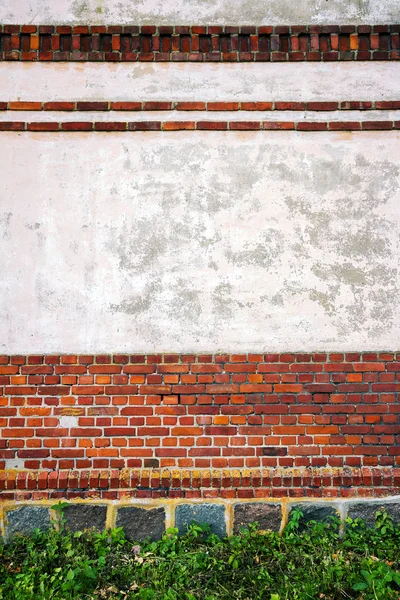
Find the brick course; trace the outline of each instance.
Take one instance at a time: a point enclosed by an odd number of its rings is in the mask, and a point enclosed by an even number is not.
[[[29,131],[42,132],[124,132],[151,131],[155,132],[172,131],[255,131],[286,130],[305,132],[334,131],[387,131],[400,129],[400,121],[323,121],[319,122],[315,121],[212,121],[208,120],[200,121],[154,121],[104,121],[100,122],[86,121],[48,122],[0,121],[0,131],[14,131],[25,132]]]
[[[340,467],[310,468],[216,469],[101,469],[45,471],[41,470],[19,471],[11,470],[0,472],[0,502],[29,501],[42,501],[58,499],[148,500],[156,502],[162,499],[186,499],[190,500],[221,499],[225,500],[282,499],[282,501],[306,498],[311,500],[384,498],[400,494],[400,467]]]
[[[0,469],[9,469],[16,459],[20,467],[31,470],[69,471],[95,469],[193,469],[272,469],[355,469],[400,467],[400,427],[399,423],[400,353],[364,353],[298,354],[192,355],[0,356]]]
[[[391,25],[271,26],[118,26],[12,25],[0,26],[0,60],[23,61],[134,61],[179,62],[183,61],[202,62],[242,62],[261,61],[266,62],[299,61],[400,60],[400,25]]]
[[[265,101],[251,102],[247,101],[235,102],[215,102],[193,101],[189,102],[173,101],[137,101],[133,102],[127,101],[78,102],[64,101],[42,102],[18,101],[0,102],[0,110],[23,111],[104,111],[168,111],[172,110],[183,111],[306,111],[369,110],[400,110],[400,100],[395,101],[350,101],[330,102],[326,101],[314,102],[297,102]]]

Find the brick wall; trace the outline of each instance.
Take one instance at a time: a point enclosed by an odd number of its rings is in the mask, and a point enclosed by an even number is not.
[[[15,467],[36,470],[69,470],[142,468],[215,469],[284,469],[390,467],[399,465],[400,433],[398,424],[400,379],[400,356],[393,353],[287,354],[216,355],[182,355],[20,356],[0,356],[0,468]]]
[[[400,24],[386,25],[307,25],[281,26],[158,26],[90,26],[47,25],[43,26],[29,25],[4,25],[0,30],[0,60],[47,61],[148,61],[164,62],[168,61],[215,62],[283,61],[400,60]]]
[[[368,22],[343,23],[339,13],[331,25],[326,17],[299,17],[299,21],[264,20],[243,6],[239,27],[197,17],[194,3],[188,26],[166,22],[158,12],[140,21],[109,9],[84,20],[38,12],[0,24],[0,63],[3,80],[0,116],[6,196],[0,215],[4,309],[0,318],[0,535],[21,530],[21,522],[49,527],[54,499],[71,500],[70,513],[84,511],[80,526],[132,526],[141,511],[158,522],[156,538],[187,513],[218,524],[220,534],[235,532],[241,519],[277,529],[285,525],[289,511],[299,501],[315,519],[320,514],[358,515],[358,500],[400,495],[400,355],[397,351],[398,276],[398,141],[400,103],[394,86],[400,59],[400,27],[388,9]],[[291,349],[338,348],[338,352],[290,353]],[[284,353],[238,354],[270,346]],[[127,354],[71,354],[117,348]],[[379,501],[369,501],[370,518]],[[237,354],[217,354],[223,348]],[[167,348],[182,354],[160,353]]]

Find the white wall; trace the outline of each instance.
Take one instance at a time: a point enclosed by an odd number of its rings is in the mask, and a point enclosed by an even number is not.
[[[400,61],[394,62],[304,63],[300,64],[264,63],[216,64],[170,63],[162,64],[140,63],[121,64],[105,63],[16,63],[6,62],[0,63],[0,101],[20,100],[33,101],[68,100],[188,100],[219,101],[224,100],[297,101],[320,100],[344,101],[349,100],[400,100]]]
[[[400,334],[399,243],[400,199],[400,132],[324,133],[271,132],[225,133],[182,132],[178,133],[71,134],[1,133],[0,158],[3,188],[0,206],[0,351],[10,353],[192,351],[357,350],[397,348]]]
[[[44,24],[62,23],[67,24],[164,24],[168,25],[197,24],[251,24],[255,25],[268,24],[319,24],[398,23],[400,10],[398,0],[163,0],[129,0],[125,2],[118,0],[3,0],[0,5],[0,21],[5,23]]]

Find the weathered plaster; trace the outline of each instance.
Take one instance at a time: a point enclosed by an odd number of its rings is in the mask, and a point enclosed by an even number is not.
[[[0,101],[20,100],[33,101],[68,100],[201,100],[205,101],[232,100],[308,101],[313,100],[399,100],[400,62],[348,63],[305,63],[301,64],[281,63],[200,64],[174,63],[159,64],[143,63],[118,64],[80,63],[12,63],[2,62],[0,66]]]
[[[132,0],[128,3],[117,0],[4,0],[0,6],[0,21],[8,23],[30,23],[45,24],[49,23],[82,24],[120,24],[124,23],[145,24],[251,24],[255,25],[268,24],[283,24],[382,23],[398,22],[399,17],[399,6],[397,0],[296,0],[237,0],[233,2],[225,0],[167,0],[161,3],[157,0]]]
[[[3,172],[3,194],[0,207],[1,270],[0,291],[0,350],[9,353],[199,351],[345,350],[392,349],[398,346],[400,330],[398,253],[400,210],[400,132],[326,133],[265,132],[234,133],[186,132],[177,133],[93,134],[1,134],[0,158]]]
[[[0,111],[0,122],[14,121],[37,122],[72,122],[76,121],[105,122],[154,121],[280,121],[312,122],[317,121],[344,121],[348,122],[355,121],[400,121],[400,110],[378,110],[356,111],[347,110],[333,111],[210,111],[179,111],[175,110],[153,111],[70,111],[8,111]]]

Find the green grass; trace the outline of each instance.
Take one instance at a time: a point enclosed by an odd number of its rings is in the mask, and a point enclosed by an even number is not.
[[[99,534],[89,532],[72,534],[67,531],[36,532],[31,538],[20,537],[5,545],[0,545],[0,599],[15,600],[131,599],[160,600],[294,600],[324,599],[388,600],[400,597],[400,526],[394,526],[386,513],[377,512],[375,529],[367,529],[362,522],[347,520],[344,534],[340,536],[340,522],[334,519],[325,524],[311,522],[300,532],[301,511],[295,510],[282,536],[274,532],[259,533],[254,525],[239,535],[221,540],[205,526],[192,525],[186,536],[179,537],[175,529],[169,529],[161,541],[132,544],[126,540],[121,528]]]

